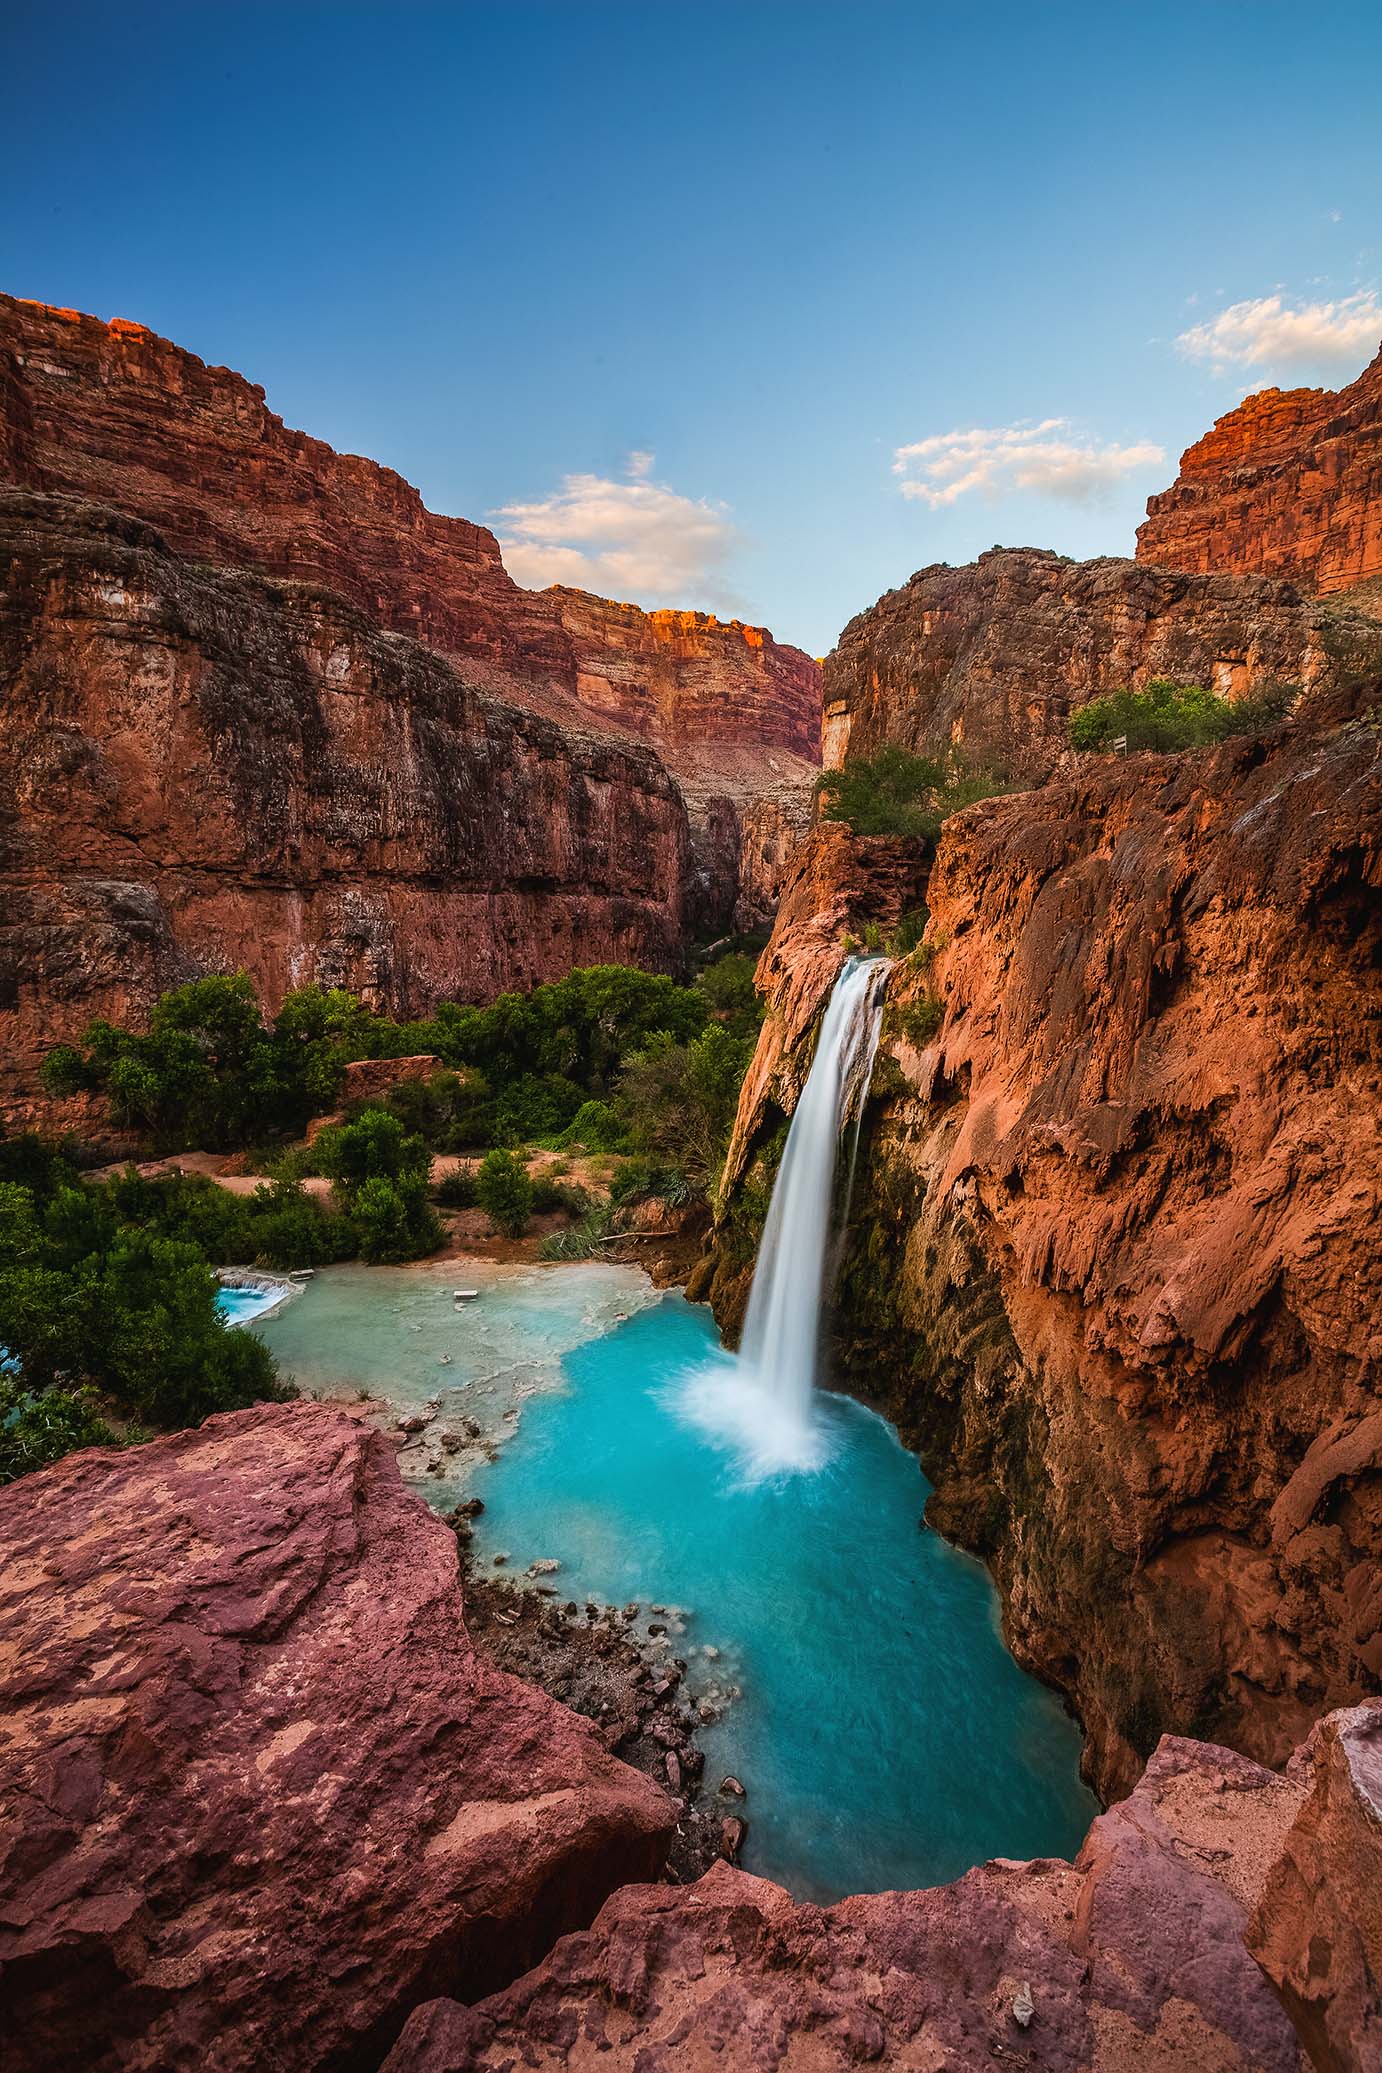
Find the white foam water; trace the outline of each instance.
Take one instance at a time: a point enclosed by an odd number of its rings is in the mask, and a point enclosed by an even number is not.
[[[683,1393],[683,1414],[737,1451],[746,1474],[756,1480],[768,1475],[815,1471],[829,1456],[829,1438],[814,1403],[828,1262],[832,1256],[832,1202],[839,1143],[850,1116],[863,1103],[878,1043],[887,960],[848,959],[827,1004],[813,1062],[792,1122],[758,1252],[739,1357],[696,1374]]]

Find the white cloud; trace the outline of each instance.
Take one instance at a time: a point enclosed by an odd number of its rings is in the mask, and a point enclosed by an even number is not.
[[[1066,418],[1050,418],[1042,421],[999,428],[957,430],[897,448],[892,471],[903,479],[901,493],[940,509],[977,490],[991,499],[1023,490],[1071,502],[1091,502],[1104,497],[1125,475],[1164,461],[1164,448],[1145,441],[1126,446],[1074,435]]]
[[[1382,305],[1373,291],[1360,291],[1341,299],[1290,305],[1280,293],[1233,304],[1209,320],[1181,333],[1175,344],[1188,359],[1209,362],[1217,374],[1231,367],[1340,368],[1355,371],[1375,354],[1382,334]]]
[[[517,582],[532,589],[559,583],[646,605],[714,605],[723,610],[734,608],[724,569],[738,538],[725,506],[684,496],[650,478],[655,456],[650,451],[631,452],[623,482],[586,473],[565,476],[560,489],[535,502],[509,504],[492,513],[506,566]]]

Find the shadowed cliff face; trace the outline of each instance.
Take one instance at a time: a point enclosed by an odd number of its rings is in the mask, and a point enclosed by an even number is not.
[[[652,612],[567,589],[525,591],[504,570],[498,543],[485,527],[429,512],[415,489],[394,472],[288,428],[266,405],[263,390],[226,368],[212,367],[143,327],[0,296],[0,472],[30,488],[74,494],[151,521],[174,554],[286,577],[336,592],[381,626],[464,660],[522,702],[566,720],[654,743],[678,776],[734,795],[755,795],[803,775],[819,761],[820,674],[817,662],[758,628],[696,612]]]
[[[941,1530],[989,1560],[1003,1589],[1008,1637],[1022,1660],[1071,1693],[1087,1727],[1090,1776],[1105,1795],[1127,1790],[1161,1730],[1202,1733],[1277,1764],[1325,1707],[1355,1698],[1382,1677],[1382,1442],[1375,1304],[1382,1267],[1382,899],[1382,762],[1377,685],[1317,697],[1269,744],[1241,741],[1195,756],[1084,760],[1070,779],[970,809],[947,824],[930,884],[928,944],[896,969],[858,1171],[853,1236],[840,1287],[838,1357],[844,1374],[892,1413],[936,1484],[930,1515]],[[729,1154],[733,1178],[796,1096],[815,1015],[841,962],[836,910],[857,928],[877,866],[874,847],[823,828],[798,853],[773,942],[760,969],[771,1007]],[[939,1030],[917,1047],[902,1009],[926,994],[938,1002]],[[723,1260],[716,1306],[731,1324],[744,1283]],[[878,911],[886,922],[900,903],[884,879]]]
[[[1382,643],[1371,620],[1309,602],[1290,584],[1256,576],[1174,574],[1115,558],[1076,563],[1044,549],[993,549],[968,566],[925,568],[849,623],[824,668],[824,754],[830,768],[893,743],[932,754],[956,748],[965,758],[1029,783],[1042,781],[1061,765],[1070,713],[1105,692],[1159,678],[1201,684],[1233,700],[1281,683],[1312,689],[1334,681],[1355,663],[1354,648]]]
[[[687,812],[679,789],[650,749],[562,727],[478,689],[465,673],[412,641],[379,631],[339,598],[306,587],[193,567],[173,556],[150,528],[70,499],[0,492],[0,987],[7,1092],[31,1082],[39,1054],[97,1012],[137,1021],[163,987],[199,970],[247,968],[270,1004],[307,980],[347,986],[394,1012],[416,1012],[442,997],[481,999],[601,960],[671,969],[681,957],[691,870]]]
[[[1250,395],[1183,454],[1177,482],[1148,501],[1148,518],[1138,532],[1137,560],[1169,569],[1256,571],[1293,580],[1309,591],[1329,594],[1382,577],[1382,351],[1357,380],[1339,391],[1266,389]]]

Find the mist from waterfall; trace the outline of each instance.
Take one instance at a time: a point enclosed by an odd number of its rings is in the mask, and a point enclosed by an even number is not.
[[[685,1393],[684,1408],[693,1421],[735,1445],[751,1477],[817,1469],[827,1457],[828,1440],[814,1403],[828,1268],[835,1263],[834,1238],[848,1213],[848,1199],[835,1211],[835,1178],[841,1139],[849,1119],[861,1111],[878,1043],[888,961],[849,958],[827,1004],[812,1064],[792,1121],[759,1248],[738,1360],[698,1376]]]

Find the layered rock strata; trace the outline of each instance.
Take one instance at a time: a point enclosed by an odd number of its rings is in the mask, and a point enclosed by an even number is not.
[[[686,934],[692,844],[683,795],[651,749],[559,725],[479,688],[465,670],[372,622],[329,592],[188,564],[149,527],[70,498],[0,492],[0,983],[6,1092],[31,1088],[40,1053],[99,1013],[136,1023],[162,988],[200,970],[249,970],[270,1008],[289,987],[311,980],[346,986],[396,1013],[420,1012],[442,997],[482,999],[601,960],[675,968]]]
[[[175,555],[332,591],[378,625],[463,661],[470,676],[564,725],[653,746],[688,791],[700,841],[706,926],[729,926],[740,894],[737,878],[738,815],[763,795],[800,794],[819,763],[820,673],[816,661],[757,626],[693,611],[645,611],[569,589],[524,590],[508,577],[495,536],[481,525],[432,513],[402,476],[287,427],[267,406],[262,389],[224,367],[211,366],[140,325],[0,296],[0,473],[20,485],[111,506],[152,523]]]
[[[1382,351],[1353,383],[1336,391],[1270,388],[1251,394],[1183,454],[1176,483],[1148,500],[1148,518],[1138,531],[1137,560],[1163,568],[1194,571],[1250,571],[1288,578],[1310,592],[1333,593],[1382,577],[1382,356]]]
[[[1174,573],[1113,558],[1078,563],[1043,549],[993,549],[970,565],[926,567],[850,622],[824,666],[824,760],[830,768],[893,744],[932,755],[954,752],[1026,784],[1044,781],[1059,767],[1066,751],[1069,714],[1102,693],[1159,678],[1201,684],[1235,700],[1282,684],[1312,690],[1343,680],[1382,650],[1374,622],[1308,600],[1290,583],[1252,575]]]
[[[1306,2073],[1308,2061],[1281,2001],[1245,1946],[1244,1934],[1278,1875],[1283,1849],[1317,1780],[1317,1759],[1307,1758],[1283,1779],[1225,1750],[1168,1738],[1128,1801],[1095,1822],[1077,1861],[991,1862],[944,1889],[851,1898],[826,1909],[797,1905],[772,1883],[720,1866],[686,1892],[646,1887],[617,1893],[588,1932],[567,1937],[544,1964],[502,1993],[468,2009],[442,1999],[413,2014],[385,2073],[497,2073],[519,2065],[540,2073],[598,2065],[614,2073],[751,2065],[765,2073],[844,2073],[867,2063],[910,2073],[980,2073],[1008,2064],[1059,2073],[1125,2073],[1133,2067],[1171,2072]],[[1362,2069],[1368,2038],[1357,2031],[1341,2057],[1314,2064]],[[1367,1877],[1368,1858],[1353,1849],[1330,1866],[1346,1877]],[[1293,1919],[1298,1946],[1310,1938],[1309,1905]],[[1341,2024],[1352,2021],[1355,2005],[1333,2004]],[[1376,1967],[1382,1946],[1371,1939],[1367,1958]]]
[[[439,1991],[475,1997],[513,1978],[624,1881],[655,1876],[672,1829],[672,1807],[654,1783],[609,1756],[595,1726],[476,1657],[464,1627],[455,1535],[403,1489],[387,1439],[337,1408],[305,1404],[243,1412],[134,1450],[79,1453],[0,1492],[4,1774],[9,1788],[0,1847],[0,1961],[7,2064],[16,2073],[347,2068],[377,2067],[411,2007]]]
[[[1200,1733],[1280,1764],[1320,1711],[1374,1690],[1382,1672],[1382,1433],[1376,1291],[1382,1279],[1382,761],[1375,684],[1317,698],[1269,743],[1241,739],[1197,756],[1083,759],[1071,778],[968,810],[947,823],[930,883],[927,942],[896,968],[856,1179],[854,1234],[840,1289],[840,1369],[893,1415],[936,1484],[928,1517],[992,1565],[1003,1594],[1007,1636],[1021,1660],[1072,1695],[1086,1728],[1088,1772],[1105,1797],[1128,1790],[1162,1731]],[[886,926],[906,901],[891,849],[824,828],[801,849],[762,972],[770,1013],[743,1095],[727,1172],[732,1184],[794,1104],[819,1009],[843,958],[839,933],[873,909]],[[732,1327],[745,1287],[731,1187],[712,1295]]]

